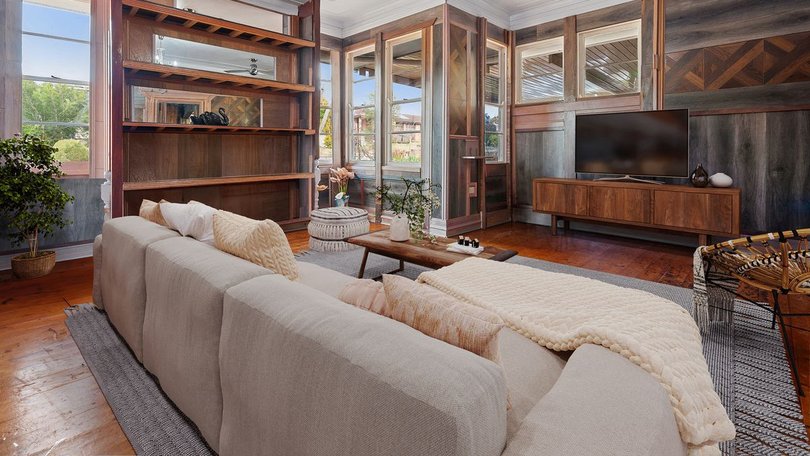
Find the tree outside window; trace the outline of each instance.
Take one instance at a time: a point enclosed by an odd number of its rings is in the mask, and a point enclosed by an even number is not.
[[[23,133],[37,136],[58,150],[55,156],[62,164],[63,171],[69,175],[89,175],[90,147],[89,117],[90,27],[89,7],[84,10],[78,9],[75,2],[54,0],[46,6],[31,2],[23,2],[23,44],[22,127]]]

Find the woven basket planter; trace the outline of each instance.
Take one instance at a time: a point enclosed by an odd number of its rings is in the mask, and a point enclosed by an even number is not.
[[[50,273],[54,268],[56,261],[56,251],[42,251],[39,255],[33,258],[24,258],[25,254],[14,257],[11,260],[12,271],[14,276],[20,279],[29,279],[44,276]]]

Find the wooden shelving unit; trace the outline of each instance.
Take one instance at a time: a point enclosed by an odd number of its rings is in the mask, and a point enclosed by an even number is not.
[[[213,84],[236,88],[258,90],[267,90],[272,92],[301,93],[313,93],[315,90],[314,86],[301,84],[287,83],[264,79],[177,67],[145,62],[127,60],[122,64],[128,76],[153,77],[169,81],[194,82],[198,84]]]
[[[113,53],[111,103],[113,115],[112,153],[113,191],[113,216],[134,215],[143,198],[183,202],[191,199],[257,219],[271,218],[289,230],[302,227],[308,219],[314,198],[313,161],[317,154],[317,128],[319,108],[319,0],[313,0],[300,6],[298,15],[286,17],[292,36],[172,7],[172,0],[112,0],[112,43]],[[273,57],[276,61],[276,80],[153,63],[155,36],[165,36]],[[246,97],[253,107],[249,111],[236,105],[226,104],[231,114],[251,115],[240,123],[256,123],[262,126],[218,126],[160,122],[146,122],[141,119],[159,119],[154,103],[146,106],[140,100],[138,107],[151,115],[133,115],[133,87],[148,89],[139,93],[149,96],[156,91],[172,95],[187,94],[210,101],[218,97],[218,103],[233,103]]]
[[[188,179],[166,180],[139,182],[129,182],[124,184],[124,191],[144,190],[167,189],[228,185],[254,183],[297,180],[302,179],[311,179],[312,175],[308,173],[295,173],[294,174],[247,176],[212,178],[196,178]]]
[[[139,132],[143,133],[164,132],[186,133],[213,132],[237,134],[270,134],[275,133],[279,134],[298,133],[306,135],[313,135],[318,132],[313,129],[291,128],[260,127],[242,126],[219,126],[187,124],[171,124],[138,122],[123,122],[123,127],[125,132],[132,133]]]
[[[125,14],[131,17],[139,17],[170,25],[175,25],[190,29],[209,33],[213,35],[222,36],[294,50],[304,47],[315,48],[318,44],[314,41],[290,36],[217,18],[162,5],[148,1],[140,0],[122,0],[122,7]]]

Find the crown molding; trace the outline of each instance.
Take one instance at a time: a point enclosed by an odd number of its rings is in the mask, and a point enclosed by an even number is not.
[[[492,1],[480,0],[447,0],[448,4],[460,9],[477,17],[482,17],[486,18],[488,22],[505,29],[509,29],[510,25],[510,15],[506,10],[498,6],[494,5]]]
[[[556,1],[544,2],[537,6],[533,6],[514,13],[510,16],[509,27],[510,30],[518,30],[524,28],[538,25],[563,18],[629,2],[626,0],[574,0],[572,1]]]
[[[333,36],[343,38],[381,26],[402,18],[415,14],[445,3],[445,0],[393,0],[395,1],[383,2],[378,3],[376,7],[364,12],[359,12],[354,16],[351,23],[345,23],[341,25],[342,33]]]

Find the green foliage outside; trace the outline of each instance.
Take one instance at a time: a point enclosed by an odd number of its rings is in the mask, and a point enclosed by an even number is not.
[[[32,258],[38,255],[38,235],[49,236],[57,229],[67,226],[70,222],[64,218],[63,212],[66,205],[75,199],[63,190],[56,180],[64,175],[54,157],[57,151],[38,137],[26,135],[0,140],[0,218],[7,222],[8,237],[15,246],[28,241],[29,248],[28,257]]]
[[[53,146],[57,151],[54,156],[55,159],[61,162],[70,161],[85,161],[89,160],[89,148],[82,141],[74,139],[62,139],[55,142]]]
[[[322,93],[320,104],[320,122],[322,126],[320,133],[324,137],[322,143],[322,147],[327,148],[331,150],[333,145],[332,109],[329,106],[329,102]],[[324,119],[325,115],[327,119]]]
[[[89,150],[87,146],[89,138],[89,129],[84,126],[47,126],[26,124],[26,122],[44,122],[89,123],[89,92],[86,87],[54,83],[41,83],[28,80],[23,80],[22,105],[24,123],[23,128],[23,134],[39,137],[46,145],[53,146],[60,140],[74,140],[82,143],[87,150],[87,158],[83,158],[78,161],[89,159]],[[62,157],[70,155],[84,157],[78,150],[77,146],[71,146],[71,153],[64,152]],[[68,159],[60,158],[61,161],[77,161]]]

